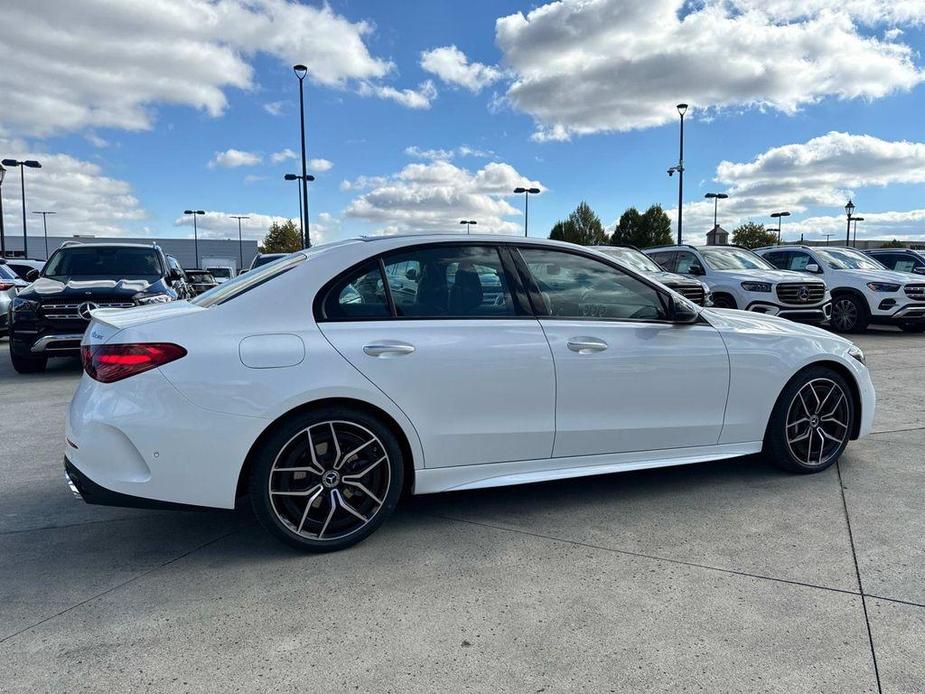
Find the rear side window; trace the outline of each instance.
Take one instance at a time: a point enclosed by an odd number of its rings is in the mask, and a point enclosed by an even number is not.
[[[371,261],[343,278],[329,290],[325,300],[324,314],[327,318],[336,320],[381,318],[391,317],[384,281],[377,261]]]
[[[674,272],[674,264],[676,253],[675,251],[665,251],[661,252],[656,252],[648,254],[649,256],[665,270],[670,272]]]

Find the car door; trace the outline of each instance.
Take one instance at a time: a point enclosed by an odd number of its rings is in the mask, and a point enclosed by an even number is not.
[[[667,320],[667,300],[660,290],[620,268],[583,254],[548,248],[522,247],[519,251],[527,281],[539,298],[534,301],[555,362],[557,384],[555,456],[576,456],[713,445],[721,434],[729,382],[729,358],[720,333],[706,323],[675,324]]]
[[[555,371],[549,345],[537,320],[531,315],[516,274],[503,262],[501,249],[490,244],[433,244],[399,250],[347,273],[329,287],[318,324],[324,335],[339,352],[404,411],[421,437],[427,468],[550,458],[555,434]]]

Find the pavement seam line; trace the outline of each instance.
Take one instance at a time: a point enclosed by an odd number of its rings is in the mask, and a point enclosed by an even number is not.
[[[0,645],[45,623],[96,600],[125,586],[143,578],[159,570],[175,563],[211,545],[239,532],[241,528],[237,528],[190,549],[174,557],[128,579],[81,601],[20,630],[0,639]]]
[[[901,429],[878,431],[872,431],[868,436],[875,436],[885,434],[899,433],[903,433],[915,431],[925,430],[925,427],[910,427]]]
[[[835,466],[844,512],[849,541],[857,578],[858,586],[867,632],[878,693],[882,694],[882,689],[876,653],[868,612],[856,551],[846,498],[844,485],[840,468],[840,461],[836,460]]]
[[[789,579],[753,573],[666,557],[599,545],[571,539],[548,535],[456,517],[425,513],[426,516],[452,522],[457,522],[559,542],[635,557],[723,573],[732,575],[793,585],[854,596],[861,596],[861,592]],[[877,595],[864,594],[868,597],[883,601],[916,607],[925,608],[925,604]]]
[[[0,537],[49,530],[67,529],[107,523],[123,522],[131,520],[136,520],[140,518],[151,518],[156,516],[152,513],[150,514],[140,514],[129,516],[106,519],[93,520],[66,524],[39,526],[31,528],[4,531],[0,532]]]

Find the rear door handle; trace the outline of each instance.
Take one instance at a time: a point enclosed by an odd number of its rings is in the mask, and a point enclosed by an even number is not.
[[[600,339],[592,337],[574,337],[568,340],[567,345],[570,350],[579,354],[589,354],[599,352],[606,350],[608,346],[606,342]]]
[[[372,357],[381,357],[386,358],[411,354],[415,351],[415,347],[410,344],[394,341],[382,341],[368,344],[363,347],[364,353]]]

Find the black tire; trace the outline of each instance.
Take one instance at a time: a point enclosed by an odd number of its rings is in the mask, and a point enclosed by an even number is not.
[[[859,333],[865,331],[869,322],[869,312],[865,300],[853,294],[839,294],[832,298],[832,313],[830,321],[830,326],[834,331],[842,333]]]
[[[337,551],[352,546],[370,535],[393,513],[403,487],[404,463],[401,447],[393,432],[376,417],[357,409],[337,407],[293,415],[274,430],[255,453],[249,483],[251,503],[258,520],[272,534],[285,543],[304,551],[313,552]],[[349,456],[359,446],[363,446],[359,453]],[[311,447],[315,452],[313,461]]]
[[[725,294],[720,294],[712,296],[712,303],[714,308],[719,308],[736,309],[737,305],[735,300],[732,296]]]
[[[47,364],[47,358],[43,357],[26,357],[19,355],[11,348],[10,355],[13,368],[17,373],[24,374],[40,373],[45,371]]]
[[[852,390],[843,376],[828,367],[817,366],[804,369],[791,379],[781,393],[772,412],[765,435],[764,451],[780,468],[797,473],[814,473],[827,469],[839,459],[851,437],[858,408]],[[824,428],[826,434],[817,433],[817,428]],[[839,438],[838,443],[825,437]],[[808,431],[808,438],[799,439]],[[810,393],[816,393],[816,401]]]
[[[918,322],[916,323],[903,323],[899,326],[903,332],[915,334],[925,332],[925,323]]]

